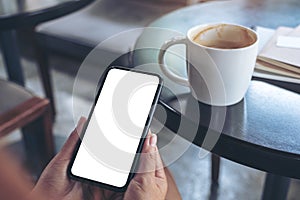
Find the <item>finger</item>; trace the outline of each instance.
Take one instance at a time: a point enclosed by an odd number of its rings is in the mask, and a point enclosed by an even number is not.
[[[81,117],[78,122],[76,127],[73,132],[76,132],[78,136],[82,133],[83,128],[86,122],[87,121],[85,117]]]
[[[159,178],[165,179],[166,177],[163,164],[162,160],[156,145],[157,141],[157,135],[153,134],[152,133],[150,140],[150,146],[151,144],[153,145],[155,144],[156,149],[155,158],[155,162],[156,160],[155,165],[156,163],[155,168],[155,175],[158,179]]]
[[[79,139],[79,135],[82,131],[83,128],[86,121],[87,120],[83,117],[81,117],[77,125],[77,126],[70,135],[68,139],[64,145],[63,146],[59,153],[55,156],[61,159],[71,159],[72,156],[77,143]]]
[[[157,150],[155,138],[152,138],[151,140],[152,135],[150,132],[149,133],[146,138],[143,147],[143,149],[140,156],[139,167],[137,173],[141,174],[142,173],[149,173],[155,175],[156,163],[156,158]]]

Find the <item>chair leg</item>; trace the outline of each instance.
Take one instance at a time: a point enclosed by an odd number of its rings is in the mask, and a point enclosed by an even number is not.
[[[0,41],[2,49],[2,52],[5,63],[8,76],[9,80],[10,80],[20,85],[24,86],[24,76],[20,60],[20,54],[18,46],[17,41],[16,31],[12,30],[9,30],[5,31],[0,31]]]
[[[50,160],[51,160],[55,153],[53,137],[52,132],[52,117],[51,112],[47,111],[44,115],[36,119],[36,120],[22,128],[22,132],[24,144],[28,162],[30,166],[29,166],[33,171],[39,175]]]
[[[219,174],[220,168],[220,158],[219,156],[215,154],[211,154],[211,178],[212,184],[214,184],[218,185]]]
[[[45,95],[50,101],[53,118],[53,120],[54,120],[56,112],[54,95],[53,92],[52,83],[51,72],[50,72],[48,56],[47,50],[41,46],[39,43],[35,32],[32,29],[33,43],[36,56],[37,62],[38,67],[42,81],[43,86],[45,94]]]

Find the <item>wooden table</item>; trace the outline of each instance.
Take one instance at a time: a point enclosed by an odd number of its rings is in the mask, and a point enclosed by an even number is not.
[[[161,114],[164,112],[156,112],[155,117],[163,122],[165,126],[189,141],[218,155],[241,164],[262,170],[268,173],[266,180],[264,193],[261,199],[286,199],[289,183],[289,177],[300,179],[300,143],[300,95],[260,81],[253,81],[243,101],[233,106],[224,107],[208,106],[195,101],[187,87],[180,86],[166,78],[160,70],[157,64],[158,52],[163,42],[173,36],[184,35],[190,27],[199,24],[214,22],[228,22],[241,24],[249,27],[254,26],[262,26],[275,29],[279,26],[285,26],[296,27],[300,22],[300,1],[296,0],[281,1],[277,0],[247,0],[226,1],[205,3],[177,10],[162,17],[150,24],[136,43],[136,49],[133,56],[134,66],[143,68],[148,71],[152,71],[161,74],[164,78],[166,86],[161,95],[160,104],[167,114],[167,119]],[[184,52],[184,47],[178,47],[166,60],[176,73],[186,76],[184,63],[175,54]],[[204,144],[205,138],[209,135],[217,140],[210,146]],[[222,127],[217,130],[211,127],[212,123],[216,124],[221,123]],[[299,85],[292,85],[292,89],[299,91]],[[291,85],[283,85],[277,82],[271,82],[287,88]],[[201,114],[201,119],[195,113]]]

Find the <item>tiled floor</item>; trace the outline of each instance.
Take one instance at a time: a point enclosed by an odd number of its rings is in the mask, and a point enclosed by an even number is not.
[[[218,190],[216,194],[210,192],[210,154],[203,158],[199,158],[199,148],[189,144],[182,139],[171,145],[167,153],[162,154],[163,160],[169,160],[170,155],[177,153],[177,148],[183,145],[188,145],[189,147],[179,158],[172,161],[169,166],[175,178],[183,198],[187,200],[206,199],[234,200],[239,199],[253,200],[260,199],[264,180],[265,173],[257,170],[246,167],[224,159],[222,159],[221,166],[220,182]],[[57,70],[52,70],[57,109],[57,114],[56,121],[54,125],[54,133],[56,140],[58,150],[74,127],[78,118],[78,114],[74,117],[74,113],[87,113],[92,101],[89,94],[91,85],[88,80],[84,80],[86,91],[73,96],[74,75],[68,75]],[[25,70],[26,82],[26,86],[37,94],[42,95],[42,91],[40,81],[37,75],[36,67],[34,63],[24,59],[22,62]],[[300,185],[298,181],[293,180],[291,186],[288,199],[292,200],[299,199],[300,193]],[[64,59],[59,58],[52,61],[52,66],[63,66],[66,68],[72,68],[73,65],[77,67],[79,63]],[[159,145],[163,146],[165,141],[172,137],[172,133],[165,129],[159,136]],[[19,140],[18,132],[15,132],[10,138],[6,138],[7,141],[15,142]],[[0,59],[0,77],[6,77],[2,62]],[[76,108],[73,108],[73,101],[72,97],[76,99],[77,104]]]

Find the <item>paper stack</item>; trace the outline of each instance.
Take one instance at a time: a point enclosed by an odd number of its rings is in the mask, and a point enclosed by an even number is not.
[[[255,69],[254,76],[258,77],[287,82],[300,83],[300,26],[295,28],[285,27],[279,27],[275,30],[262,27],[257,27],[257,31],[260,38],[259,48],[259,52]]]

